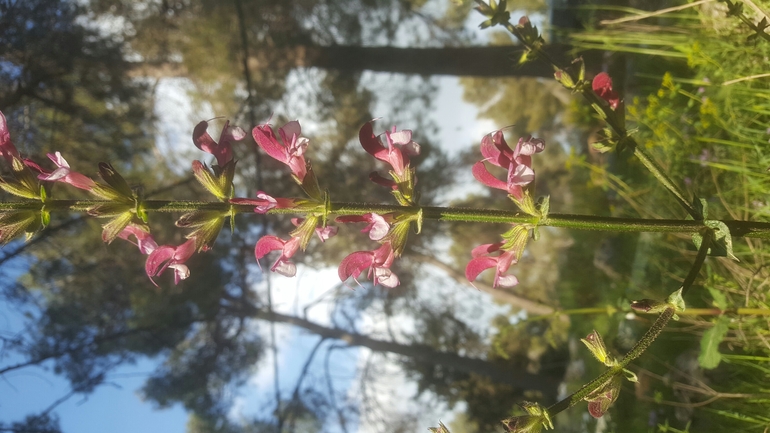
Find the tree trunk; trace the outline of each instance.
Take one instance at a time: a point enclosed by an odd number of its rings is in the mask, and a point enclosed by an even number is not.
[[[404,48],[381,46],[346,46],[340,45],[328,46],[300,45],[268,52],[258,52],[249,58],[248,64],[251,69],[262,69],[266,68],[287,69],[302,67],[314,67],[351,73],[366,71],[422,75],[497,77],[532,77],[553,78],[553,67],[542,60],[534,60],[519,66],[518,60],[522,52],[522,46],[484,46],[428,48]],[[131,75],[158,78],[187,75],[187,71],[183,63],[165,62],[136,63]],[[556,44],[546,46],[546,50],[554,59],[563,60],[568,58],[567,54],[571,46]],[[601,66],[601,52],[595,51],[582,54],[591,58],[586,65]]]
[[[538,390],[551,399],[555,398],[558,380],[547,376],[540,376],[522,371],[505,370],[494,364],[482,359],[461,356],[455,353],[439,351],[426,345],[418,344],[401,344],[389,341],[378,340],[359,334],[336,328],[328,328],[299,317],[286,315],[275,312],[254,309],[250,315],[255,318],[273,322],[284,323],[294,325],[320,336],[345,341],[348,345],[365,347],[375,352],[392,353],[432,363],[456,370],[488,377],[497,382],[507,384],[523,390]]]

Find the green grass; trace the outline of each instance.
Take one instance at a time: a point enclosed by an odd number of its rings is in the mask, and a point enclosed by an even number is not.
[[[629,127],[639,128],[634,137],[693,195],[708,200],[710,219],[770,220],[770,79],[768,66],[770,43],[760,40],[756,45],[745,43],[751,31],[737,19],[713,9],[717,3],[709,3],[709,10],[696,7],[613,26],[599,26],[570,37],[580,49],[601,49],[624,54],[632,66],[625,97]],[[716,369],[683,369],[680,364],[696,356],[701,339],[718,319],[713,317],[683,318],[650,349],[637,366],[640,371],[669,380],[650,380],[640,400],[621,401],[614,422],[646,432],[640,419],[652,410],[659,414],[658,431],[766,431],[770,426],[770,321],[766,317],[729,315],[729,329],[719,348],[722,361]],[[707,261],[701,290],[694,290],[688,297],[689,307],[768,308],[770,301],[770,246],[763,242],[734,239],[735,253],[742,259],[739,264],[720,257]],[[666,191],[643,172],[622,173],[607,167],[591,166],[583,160],[582,165],[589,165],[592,180],[615,192],[624,203],[614,208],[617,214],[681,218],[682,214]],[[661,283],[671,290],[694,257],[694,248],[688,239],[657,236],[650,259],[630,284],[639,287],[655,287]],[[591,8],[593,16],[606,18],[607,12],[639,17],[648,12],[627,8]],[[770,5],[754,1],[768,12]],[[683,419],[693,421],[691,428]]]

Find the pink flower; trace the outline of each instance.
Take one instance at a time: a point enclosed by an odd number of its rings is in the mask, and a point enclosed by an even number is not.
[[[118,236],[118,237],[127,241],[137,246],[142,254],[146,255],[150,254],[158,248],[158,245],[149,232],[145,230],[141,227],[134,224],[128,224]],[[131,241],[128,237],[134,235],[136,242]]]
[[[6,119],[1,110],[0,113],[0,156],[4,157],[9,164],[12,164],[14,156],[18,159],[19,155],[18,151],[11,140],[7,125]]]
[[[285,208],[293,208],[295,204],[293,199],[279,198],[275,198],[259,190],[256,195],[257,199],[239,198],[234,198],[229,200],[231,204],[242,205],[252,205],[256,206],[254,210],[255,213],[263,214],[267,213],[270,209],[276,208],[280,209]]]
[[[281,138],[281,142],[279,142],[274,133],[272,128],[268,125],[261,125],[257,126],[252,130],[252,134],[257,144],[271,157],[289,166],[292,174],[302,181],[307,173],[306,162],[303,156],[310,141],[306,138],[301,136],[301,128],[298,121],[290,121],[282,127],[277,130]]]
[[[542,152],[545,146],[544,140],[529,136],[520,138],[515,149],[511,150],[504,138],[502,131],[498,131],[483,138],[481,144],[481,152],[485,159],[474,164],[472,171],[475,178],[486,186],[504,190],[517,199],[523,199],[523,187],[534,181],[535,174],[531,166],[531,155]],[[506,181],[499,180],[487,170],[485,162],[489,162],[494,165],[508,170]]]
[[[412,130],[405,130],[397,131],[395,125],[391,130],[384,133],[387,145],[385,146],[378,137],[374,135],[371,122],[366,122],[359,131],[359,140],[365,150],[375,158],[390,164],[397,177],[403,178],[405,168],[409,163],[409,156],[419,155],[420,151],[420,145],[411,140],[412,134]]]
[[[607,73],[603,72],[595,76],[592,82],[592,88],[596,95],[608,102],[612,110],[616,109],[620,102],[620,98],[617,92],[614,91],[612,87],[612,79]]]
[[[396,274],[391,271],[390,268],[395,258],[394,252],[390,243],[386,241],[379,249],[372,251],[357,251],[345,257],[340,264],[338,270],[338,274],[341,281],[346,281],[349,277],[353,277],[357,281],[356,277],[360,275],[364,270],[368,269],[367,278],[372,278],[375,285],[380,284],[386,287],[392,288],[397,286],[400,282]]]
[[[338,233],[338,228],[333,226],[327,226],[325,227],[315,227],[315,233],[323,243],[324,242]],[[306,220],[303,218],[292,218],[291,220],[292,224],[298,227]]]
[[[284,240],[272,235],[266,235],[259,239],[255,248],[255,255],[258,262],[262,258],[272,251],[277,250],[281,250],[281,254],[272,266],[271,271],[276,272],[285,276],[292,277],[296,274],[296,265],[288,260],[300,249],[300,237],[293,237],[288,240]]]
[[[375,213],[369,213],[362,215],[357,215],[341,216],[336,218],[335,221],[341,223],[347,223],[366,222],[369,224],[360,232],[364,233],[368,232],[371,240],[379,241],[387,235],[390,229],[390,223],[393,222],[393,214],[386,214],[381,216]]]
[[[145,266],[146,273],[153,283],[157,286],[153,278],[163,273],[166,269],[170,268],[174,270],[174,280],[176,284],[190,276],[190,269],[184,264],[192,255],[195,251],[195,239],[190,239],[178,247],[166,245],[155,248],[148,256]]]
[[[215,142],[207,132],[208,121],[202,121],[195,126],[192,136],[193,141],[197,148],[216,157],[218,166],[222,167],[233,159],[231,142],[241,140],[246,137],[246,132],[238,126],[229,127],[229,121],[226,121],[224,126],[220,135],[219,141]]]
[[[465,271],[466,278],[472,283],[478,276],[483,271],[490,268],[495,268],[495,274],[493,287],[512,287],[518,284],[518,279],[513,275],[504,275],[508,270],[512,264],[516,263],[516,252],[514,249],[506,250],[499,249],[504,244],[501,242],[494,244],[487,244],[481,245],[473,249],[471,254],[473,258],[468,264]],[[490,255],[500,250],[501,254],[497,256]]]
[[[89,191],[95,186],[95,182],[85,175],[72,171],[67,161],[63,158],[59,151],[54,154],[48,153],[47,156],[57,167],[54,171],[48,172],[29,159],[24,161],[26,165],[34,170],[39,172],[38,179],[45,181],[56,181],[69,184],[77,188]]]

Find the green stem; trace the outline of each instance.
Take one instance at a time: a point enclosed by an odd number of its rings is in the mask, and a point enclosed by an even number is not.
[[[599,390],[617,375],[622,373],[623,369],[645,352],[648,347],[652,344],[666,326],[675,313],[674,307],[670,305],[660,315],[644,335],[622,360],[588,383],[571,395],[548,408],[549,414],[552,416],[581,402]],[[713,231],[709,230],[704,233],[696,259],[682,285],[682,297],[689,290],[701,269],[714,236]]]
[[[673,307],[669,307],[661,313],[653,324],[639,341],[623,359],[616,365],[608,369],[602,374],[582,387],[577,391],[564,399],[549,407],[548,411],[551,417],[585,400],[585,398],[594,393],[609,382],[616,374],[622,374],[623,369],[634,360],[640,356],[659,335],[672,317],[674,313]]]
[[[586,230],[625,232],[652,232],[690,234],[704,231],[708,229],[702,221],[688,220],[629,218],[568,214],[551,214],[541,219],[514,211],[427,206],[427,207],[344,202],[330,202],[329,212],[334,215],[361,215],[372,212],[380,214],[391,213],[411,213],[416,214],[421,211],[423,220],[478,222],[487,223],[524,224]],[[254,205],[233,205],[223,202],[156,200],[145,200],[142,205],[147,212],[190,212],[198,210],[217,210],[227,214],[232,206],[235,213],[253,213]],[[770,238],[770,223],[749,221],[723,221],[734,237],[749,237]],[[49,200],[44,204],[49,212],[83,212],[96,205],[110,203],[103,200]],[[0,202],[0,212],[31,210],[40,211],[41,201],[26,201]],[[269,214],[302,214],[318,211],[290,208],[269,210]]]
[[[590,87],[583,83],[579,83],[573,90],[579,92],[588,102],[602,110],[607,123],[619,137],[619,142],[623,142],[634,151],[634,154],[662,185],[672,193],[683,208],[695,219],[702,218],[685,197],[684,193],[662,169],[641,149],[633,138],[629,136],[624,124],[618,121],[614,111],[609,108],[604,101],[596,95]],[[529,50],[552,65],[555,69],[569,74],[567,65],[561,65],[539,46],[529,43],[521,34],[516,26],[509,22],[503,26],[513,35]],[[574,82],[578,83],[578,77],[571,76]],[[625,106],[621,105],[619,109],[623,110]]]

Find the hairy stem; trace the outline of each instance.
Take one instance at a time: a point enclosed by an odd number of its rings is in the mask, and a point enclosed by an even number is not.
[[[592,395],[603,387],[618,374],[622,374],[623,369],[631,362],[641,356],[660,334],[676,312],[671,304],[660,315],[644,335],[628,353],[625,357],[616,364],[569,396],[548,408],[549,413],[552,417],[556,414],[573,406]],[[695,260],[682,286],[682,296],[689,290],[701,269],[714,236],[713,231],[708,230],[704,233],[702,242]]]

